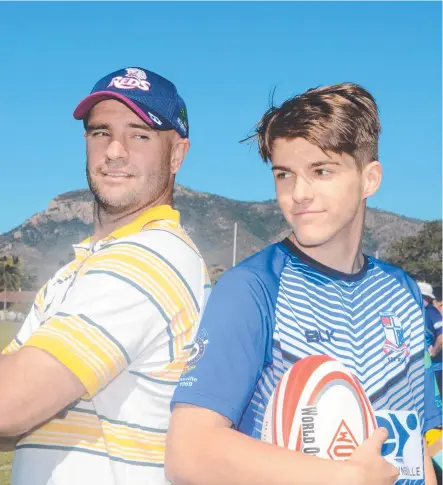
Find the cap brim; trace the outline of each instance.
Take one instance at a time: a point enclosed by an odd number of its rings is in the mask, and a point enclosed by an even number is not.
[[[82,120],[86,118],[91,109],[99,102],[109,99],[115,99],[124,103],[152,128],[159,130],[169,130],[175,128],[166,120],[165,120],[152,109],[154,115],[161,120],[162,125],[160,126],[156,123],[131,99],[119,93],[108,91],[99,91],[88,96],[81,101],[73,113],[74,118],[78,120]]]

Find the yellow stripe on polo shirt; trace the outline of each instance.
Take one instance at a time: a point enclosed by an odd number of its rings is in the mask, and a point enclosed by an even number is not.
[[[170,233],[176,236],[192,249],[196,252],[199,252],[196,246],[192,240],[183,229],[182,227],[177,224],[174,224],[169,221],[163,220],[165,221],[152,221],[145,225],[142,229],[143,231],[156,230],[162,230]]]
[[[56,314],[37,330],[28,340],[25,345],[39,348],[51,354],[73,372],[79,379],[85,387],[89,395],[92,396],[123,370],[128,364],[129,359],[124,350],[117,341],[111,339],[109,335],[105,335],[101,329],[85,317]]]
[[[44,309],[45,294],[47,290],[48,285],[47,281],[38,292],[35,298],[34,302],[34,306],[36,310],[36,311],[40,312]]]
[[[168,295],[174,294],[178,300],[186,305],[188,312],[196,317],[198,310],[190,292],[178,271],[174,266],[152,250],[140,243],[122,242],[103,249],[100,253],[91,258],[89,262],[82,269],[81,274],[86,273],[90,268],[95,266],[95,262],[105,260],[108,255],[110,262],[117,260],[129,266],[126,276],[130,278],[129,272],[133,271],[143,277],[150,273],[157,283],[156,286],[164,290]],[[171,312],[175,312],[177,308],[177,302],[171,309]],[[183,306],[181,302],[179,306]]]
[[[2,352],[4,355],[20,349],[21,347],[21,346],[17,341],[15,337],[10,343]]]
[[[174,355],[177,356],[180,351],[190,343],[194,335],[194,331],[197,324],[197,321],[192,315],[190,317],[184,309],[173,318],[171,322],[170,327],[171,332],[174,337]]]
[[[168,265],[146,248],[136,246],[130,243],[118,243],[104,249],[92,256],[79,272],[79,277],[96,272],[103,272],[120,278],[152,296],[167,316],[168,322],[179,311],[184,303],[193,318],[197,318],[197,309],[189,291],[175,271]]]
[[[88,253],[86,253],[82,259],[76,259],[64,267],[63,271],[57,276],[57,283],[63,282],[66,278],[70,277],[77,269],[81,264],[82,260],[86,258]]]
[[[19,449],[31,446],[37,446],[58,448],[63,447],[83,451],[100,452],[107,455],[111,458],[143,464],[162,464],[164,460],[166,435],[166,430],[155,430],[107,420],[104,416],[99,418],[95,415],[70,410],[64,419],[54,419],[39,428],[21,440],[18,444]]]
[[[149,209],[138,216],[135,220],[124,226],[116,230],[109,235],[109,238],[117,239],[131,235],[140,232],[145,225],[151,222],[159,220],[167,220],[179,224],[180,220],[179,212],[168,205],[161,205]]]

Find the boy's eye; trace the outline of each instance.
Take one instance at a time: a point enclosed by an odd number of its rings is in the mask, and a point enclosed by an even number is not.
[[[279,172],[281,173],[277,173],[276,178],[280,180],[286,179],[289,175],[289,173],[285,172]]]
[[[315,173],[320,176],[325,176],[330,174],[330,171],[327,169],[318,169],[314,171],[316,172]]]

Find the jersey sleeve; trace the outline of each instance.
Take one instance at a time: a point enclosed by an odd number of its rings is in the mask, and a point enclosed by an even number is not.
[[[424,308],[424,304],[422,308],[425,320],[425,338],[424,361],[424,380],[424,430],[425,434],[429,430],[441,426],[442,416],[442,401],[431,359],[428,349],[429,345],[429,335],[431,332],[431,344],[435,342],[434,319],[431,312],[429,312],[429,308]],[[439,313],[437,309],[434,310]]]
[[[429,306],[426,310],[426,316],[428,320],[427,323],[433,335],[435,342],[435,338],[442,334],[442,316],[440,312],[434,306]]]
[[[427,348],[425,348],[424,355],[425,378],[424,387],[424,433],[431,429],[441,426],[442,422],[442,400],[437,383],[435,373],[432,367],[432,362]]]
[[[166,366],[178,358],[187,358],[177,354],[182,351],[183,343],[192,341],[198,316],[198,309],[190,292],[173,266],[161,253],[161,248],[152,249],[146,235],[144,242],[122,241],[106,246],[89,257],[78,273],[75,280],[56,313],[41,325],[23,345],[42,349],[52,355],[73,372],[83,384],[89,397],[93,396],[124,370],[143,352],[151,352],[157,356],[159,365]],[[175,376],[177,383],[179,375]],[[178,258],[184,255],[179,253]]]
[[[210,296],[201,322],[198,336],[187,365],[180,380],[171,404],[172,408],[178,403],[185,403],[209,409],[227,417],[236,427],[251,397],[264,365],[270,338],[273,316],[272,303],[266,288],[257,276],[246,268],[237,267],[221,276]]]

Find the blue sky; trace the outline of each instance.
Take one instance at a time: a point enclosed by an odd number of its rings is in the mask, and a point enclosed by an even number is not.
[[[270,170],[260,160],[255,149],[237,142],[246,135],[267,108],[270,90],[276,85],[276,102],[315,86],[347,81],[359,82],[371,91],[379,103],[382,126],[380,157],[384,167],[384,179],[379,193],[370,201],[370,205],[414,217],[432,219],[441,217],[442,101],[441,3],[433,2],[193,2],[118,2],[28,3],[0,3],[0,40],[2,66],[0,80],[0,110],[2,178],[0,232],[10,230],[35,213],[47,207],[50,200],[60,193],[86,187],[84,142],[81,123],[71,118],[74,108],[101,76],[123,67],[140,66],[155,71],[172,80],[187,103],[190,121],[192,147],[178,178],[178,182],[194,189],[243,200],[264,200],[274,198],[274,189]]]

